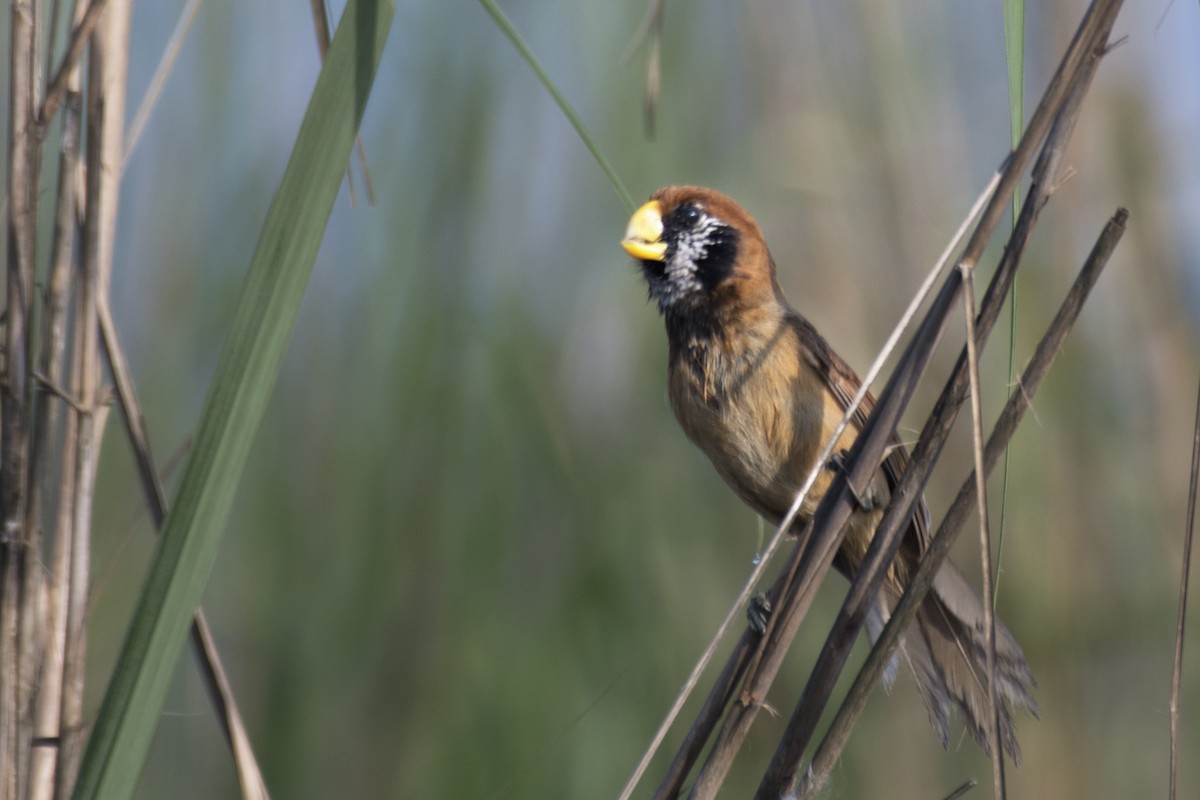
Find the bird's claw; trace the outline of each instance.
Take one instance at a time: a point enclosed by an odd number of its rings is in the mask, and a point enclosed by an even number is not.
[[[848,450],[842,449],[832,454],[827,466],[828,470],[839,472],[847,476],[847,487],[854,499],[857,506],[864,511],[873,511],[882,508],[885,504],[885,498],[879,496],[872,486],[868,486],[865,492],[860,493],[849,479],[846,464],[849,454]]]
[[[751,600],[747,612],[747,617],[750,627],[760,636],[765,634],[767,626],[773,607],[769,597],[764,593],[758,593]]]

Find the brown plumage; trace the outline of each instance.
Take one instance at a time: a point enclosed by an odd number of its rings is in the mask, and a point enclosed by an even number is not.
[[[669,344],[669,398],[679,424],[743,501],[768,520],[780,522],[858,388],[861,381],[804,317],[789,305],[777,281],[775,265],[759,227],[746,211],[723,194],[707,188],[678,186],[661,189],[632,216],[623,247],[639,261],[651,294],[664,316]],[[982,600],[956,568],[947,561],[900,645],[901,658],[909,665],[938,737],[947,745],[949,709],[955,708],[980,746],[987,750],[987,702]],[[877,508],[856,510],[847,526],[834,566],[850,577],[861,563],[891,491],[909,461],[906,449],[897,438],[868,491]],[[1006,628],[997,620],[997,674],[1003,747],[1015,761],[1020,754],[1009,706],[1038,713],[1031,691],[1035,683],[1020,647]],[[928,543],[928,513],[923,501],[906,535],[867,626],[872,641],[879,633]],[[804,526],[831,482],[831,471],[823,470],[807,499],[794,529]],[[868,393],[837,446],[848,450],[875,404]]]

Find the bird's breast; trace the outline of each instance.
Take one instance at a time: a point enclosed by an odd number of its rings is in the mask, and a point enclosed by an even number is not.
[[[672,353],[669,392],[674,413],[687,436],[707,455],[720,475],[743,500],[768,519],[778,522],[786,512],[809,473],[825,441],[841,418],[841,411],[801,344],[783,327],[775,335],[739,350],[700,345],[689,352]],[[802,518],[811,514],[833,477],[826,470],[821,473],[802,510]],[[848,428],[842,440],[848,449],[856,433]]]

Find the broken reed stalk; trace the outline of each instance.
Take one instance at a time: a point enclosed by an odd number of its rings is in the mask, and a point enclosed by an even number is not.
[[[1177,793],[1179,754],[1179,721],[1180,717],[1186,612],[1189,593],[1190,571],[1197,499],[1197,484],[1200,479],[1200,390],[1198,390],[1196,420],[1194,424],[1193,445],[1185,526],[1179,596],[1169,708],[1170,743],[1169,748],[1169,800],[1175,800]]]
[[[975,477],[973,473],[964,482],[899,602],[862,668],[818,749],[806,774],[798,797],[811,797],[824,786],[870,694],[877,685],[900,637],[923,600],[975,502]],[[1018,390],[1013,392],[998,419],[984,451],[985,471],[993,469],[1041,383],[1095,283],[1124,232],[1128,217],[1126,209],[1119,209],[1106,225],[1080,273],[1022,375]]]
[[[997,224],[1022,171],[1064,107],[1078,103],[1103,50],[1120,4],[1119,0],[1096,3],[1089,9],[1032,119],[1020,144],[1007,160],[1000,183],[959,263],[974,265]],[[787,629],[792,628],[792,609],[805,606],[805,592],[782,592],[785,607],[775,613],[763,644],[772,641],[769,661],[756,654],[755,665],[766,663],[765,680],[756,681],[753,668],[739,708],[733,709],[722,736],[712,750],[692,797],[709,797],[720,786],[760,701],[790,639]],[[711,711],[698,719],[655,797],[676,797],[689,770],[715,722]],[[812,578],[818,581],[827,570],[834,548],[829,541],[837,532],[828,530],[830,511],[819,509],[813,520],[813,550],[825,557],[809,557],[807,566],[819,566]],[[878,463],[878,457],[871,466],[854,469],[873,425],[869,421],[847,463],[852,483],[872,474]],[[848,514],[846,483],[840,475],[824,498],[832,507],[843,506],[837,516]],[[878,403],[875,418],[888,414],[897,420],[900,409],[887,410],[895,376]],[[807,530],[794,550],[792,564],[809,551]],[[914,485],[909,488],[908,507],[914,505],[920,488]],[[729,693],[719,686],[704,707],[709,710],[717,696]],[[871,448],[879,448],[887,435],[878,433]],[[945,290],[956,294],[957,280]],[[893,494],[893,504],[900,502],[899,492]],[[723,676],[734,672],[728,666]],[[900,524],[909,519],[905,512]]]

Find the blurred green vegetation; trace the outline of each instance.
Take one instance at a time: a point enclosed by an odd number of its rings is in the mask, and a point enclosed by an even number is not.
[[[279,385],[256,444],[205,602],[274,797],[598,798],[616,794],[750,567],[759,526],[678,432],[664,398],[664,334],[634,270],[617,246],[627,213],[552,102],[478,5],[401,2],[362,131],[379,203],[338,202]],[[1168,691],[1196,368],[1200,110],[1193,87],[1200,33],[1195,6],[1147,9],[1131,4],[1116,27],[1131,39],[1103,63],[1068,159],[1077,172],[1045,211],[1020,283],[1018,352],[1025,355],[1115,206],[1131,208],[1131,227],[1014,446],[999,608],[1037,673],[1043,719],[1019,722],[1025,764],[1009,776],[1012,797],[1123,798],[1166,792]],[[863,370],[911,292],[1009,145],[1000,8],[933,0],[899,8],[874,4],[670,4],[664,24],[662,97],[655,140],[641,132],[642,56],[618,62],[645,6],[576,2],[548,5],[512,1],[503,5],[638,198],[667,182],[709,183],[736,196],[763,224],[791,299]],[[114,282],[114,310],[133,362],[158,457],[165,462],[192,431],[244,271],[318,67],[306,4],[208,2],[126,173]],[[969,740],[940,749],[907,677],[874,699],[835,777],[834,797],[938,797],[990,768]],[[120,429],[109,428],[98,496],[91,691],[95,708],[152,547]],[[183,659],[144,775],[142,797],[233,797],[237,780],[188,656]],[[1026,103],[1037,100],[1085,4],[1030,9]],[[846,584],[830,581],[769,701],[787,715]],[[130,96],[139,97],[178,12],[162,3],[135,8]],[[749,795],[784,723],[763,715],[725,794]],[[1184,755],[1200,742],[1200,664],[1194,635],[1185,683]],[[928,494],[936,516],[970,468],[964,435]],[[997,410],[1005,393],[1006,347],[989,347],[986,409]],[[910,418],[915,426],[957,351],[953,334]],[[1196,796],[1200,775],[1185,755],[1180,796]],[[970,573],[979,559],[964,541],[956,559]],[[645,781],[648,794],[679,732]]]

